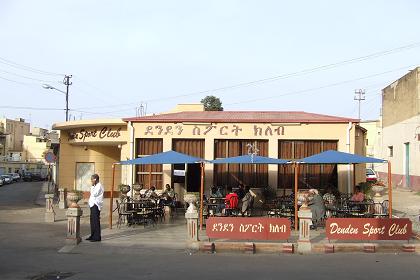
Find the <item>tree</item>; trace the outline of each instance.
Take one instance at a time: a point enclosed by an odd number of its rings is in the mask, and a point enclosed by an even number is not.
[[[221,100],[217,97],[210,95],[211,96],[207,96],[201,100],[202,105],[203,104],[206,111],[223,111],[223,109]]]

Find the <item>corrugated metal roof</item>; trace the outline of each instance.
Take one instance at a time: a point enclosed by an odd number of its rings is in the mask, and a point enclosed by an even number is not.
[[[141,117],[125,118],[124,121],[141,122],[204,122],[221,123],[225,122],[246,123],[334,123],[355,122],[359,122],[359,120],[350,118],[341,117],[297,111],[191,111],[187,112],[182,112],[161,114]]]

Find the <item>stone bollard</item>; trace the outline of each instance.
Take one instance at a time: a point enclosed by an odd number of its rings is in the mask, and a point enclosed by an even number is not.
[[[45,194],[46,204],[45,221],[46,222],[55,222],[55,213],[53,207],[53,202],[54,194]]]
[[[299,232],[298,247],[297,249],[298,253],[302,254],[306,253],[310,253],[312,248],[310,238],[310,226],[312,223],[312,213],[310,209],[302,206],[298,212],[299,224]]]
[[[83,213],[83,211],[79,208],[81,207],[75,207],[73,208],[68,208],[66,213],[67,217],[67,229],[66,244],[75,245],[79,244],[81,242],[80,229],[80,219]]]
[[[197,201],[195,196],[187,194],[188,195],[185,195],[184,199],[188,204],[189,202],[189,206],[185,214],[185,217],[187,221],[187,249],[199,250],[199,245],[198,241],[199,241],[198,235],[199,219],[199,214],[196,207],[195,206],[195,202]]]
[[[67,209],[67,189],[60,188],[59,191],[59,209]]]

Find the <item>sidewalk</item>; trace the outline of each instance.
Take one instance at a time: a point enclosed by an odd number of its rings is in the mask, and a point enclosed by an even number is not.
[[[393,215],[397,216],[401,218],[409,218],[413,223],[413,231],[419,233],[420,233],[420,223],[419,219],[420,211],[420,193],[410,191],[398,188],[393,190]]]

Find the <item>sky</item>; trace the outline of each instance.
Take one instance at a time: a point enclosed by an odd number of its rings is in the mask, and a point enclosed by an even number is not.
[[[215,95],[221,99],[225,110],[282,111],[303,111],[347,117],[358,117],[358,104],[354,99],[355,89],[365,89],[366,99],[361,102],[361,119],[379,119],[382,89],[420,64],[420,1],[270,1],[266,0],[242,1],[225,0],[219,1],[107,1],[1,0],[0,8],[0,117],[22,117],[36,126],[50,128],[53,123],[64,121],[65,96],[58,91],[44,89],[41,85],[45,83],[64,91],[63,74],[72,74],[69,98],[71,119],[131,117],[136,115],[136,108],[143,103],[149,114],[170,110],[179,103],[197,103],[207,95]]]

